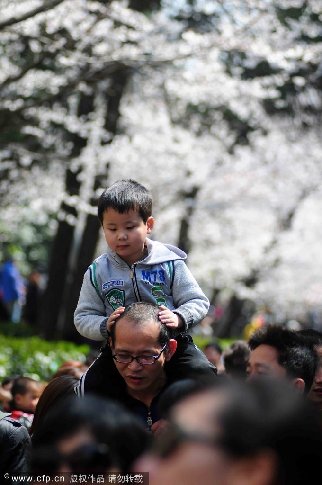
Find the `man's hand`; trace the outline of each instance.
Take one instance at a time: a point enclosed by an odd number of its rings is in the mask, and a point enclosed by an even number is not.
[[[159,316],[160,321],[168,327],[173,329],[182,327],[183,326],[183,322],[182,318],[178,315],[174,313],[164,305],[160,305],[160,309]]]
[[[125,308],[125,307],[120,306],[122,307],[117,308],[109,317],[107,321],[107,329],[109,332],[111,328],[114,323],[120,315],[124,312]]]

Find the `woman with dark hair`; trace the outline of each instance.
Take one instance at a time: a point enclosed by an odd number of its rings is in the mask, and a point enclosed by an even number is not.
[[[88,395],[81,399],[69,397],[58,403],[44,418],[32,436],[32,442],[33,448],[31,464],[31,473],[41,474],[45,473],[50,474],[62,472],[85,473],[100,473],[105,474],[111,471],[121,471],[126,472],[130,470],[133,462],[146,450],[150,440],[149,434],[138,419],[130,413],[118,403],[92,395]]]
[[[48,413],[53,407],[53,405],[57,405],[57,403],[70,396],[74,396],[76,400],[76,396],[74,392],[74,388],[78,382],[78,379],[73,376],[69,375],[63,375],[51,379],[44,389],[38,401],[33,418],[33,422],[29,431],[30,435],[33,435],[37,430]]]

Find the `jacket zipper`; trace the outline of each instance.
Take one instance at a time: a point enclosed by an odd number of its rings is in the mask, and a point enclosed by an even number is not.
[[[137,301],[141,301],[140,295],[136,279],[135,270],[136,263],[134,263],[130,268],[130,277],[132,281],[133,288],[135,296]]]
[[[148,409],[147,420],[147,425],[150,432],[152,428],[152,423],[153,425],[152,420],[151,411],[152,410]]]

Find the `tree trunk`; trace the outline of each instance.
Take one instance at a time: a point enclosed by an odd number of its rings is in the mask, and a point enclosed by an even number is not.
[[[61,308],[66,280],[68,275],[70,255],[73,243],[74,233],[74,227],[68,219],[71,216],[77,220],[78,214],[76,208],[63,201],[60,210],[61,216],[52,247],[48,272],[48,279],[46,287],[40,303],[39,326],[41,336],[49,340],[55,338],[57,334],[57,324]],[[66,172],[65,183],[67,196],[79,195],[81,185],[79,177],[80,171],[72,171],[69,167]],[[71,155],[71,159],[79,157],[82,150],[87,145],[87,140],[77,134],[68,134],[73,144]],[[78,108],[78,116],[88,115],[93,109],[93,95],[89,96],[81,92]]]
[[[74,326],[74,313],[78,300],[79,294],[83,279],[84,274],[94,257],[99,237],[100,224],[96,215],[89,214],[86,219],[84,230],[81,239],[79,250],[65,293],[62,323],[60,331],[60,336],[66,340],[81,341],[84,339],[77,332]],[[108,142],[111,143],[116,132],[120,115],[119,107],[130,74],[128,70],[124,68],[114,73],[111,79],[110,87],[107,93],[106,106],[105,129],[110,133],[111,137]],[[109,163],[107,163],[105,173],[100,173],[95,176],[92,193],[96,194],[106,180],[109,167]],[[92,207],[97,207],[97,198],[95,195],[90,202]]]
[[[191,248],[191,244],[189,236],[190,222],[192,216],[195,208],[195,200],[197,197],[199,188],[195,186],[188,191],[183,193],[183,197],[186,202],[186,212],[181,220],[179,232],[178,245],[179,248],[189,254]]]
[[[70,276],[70,281],[67,285],[66,291],[68,294],[64,301],[62,312],[62,316],[63,322],[62,327],[59,331],[59,337],[63,339],[78,342],[84,341],[84,339],[77,331],[74,325],[74,313],[78,300],[79,294],[83,279],[83,276],[93,258],[98,241],[100,225],[97,216],[92,215],[88,215],[86,221],[78,255],[75,267]]]

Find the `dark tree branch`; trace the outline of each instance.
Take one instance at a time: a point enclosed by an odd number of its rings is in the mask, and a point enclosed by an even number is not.
[[[48,0],[42,5],[31,10],[30,11],[23,14],[19,17],[12,17],[1,22],[0,23],[0,30],[3,30],[12,25],[19,23],[37,15],[38,14],[52,9],[61,3],[66,0]]]

